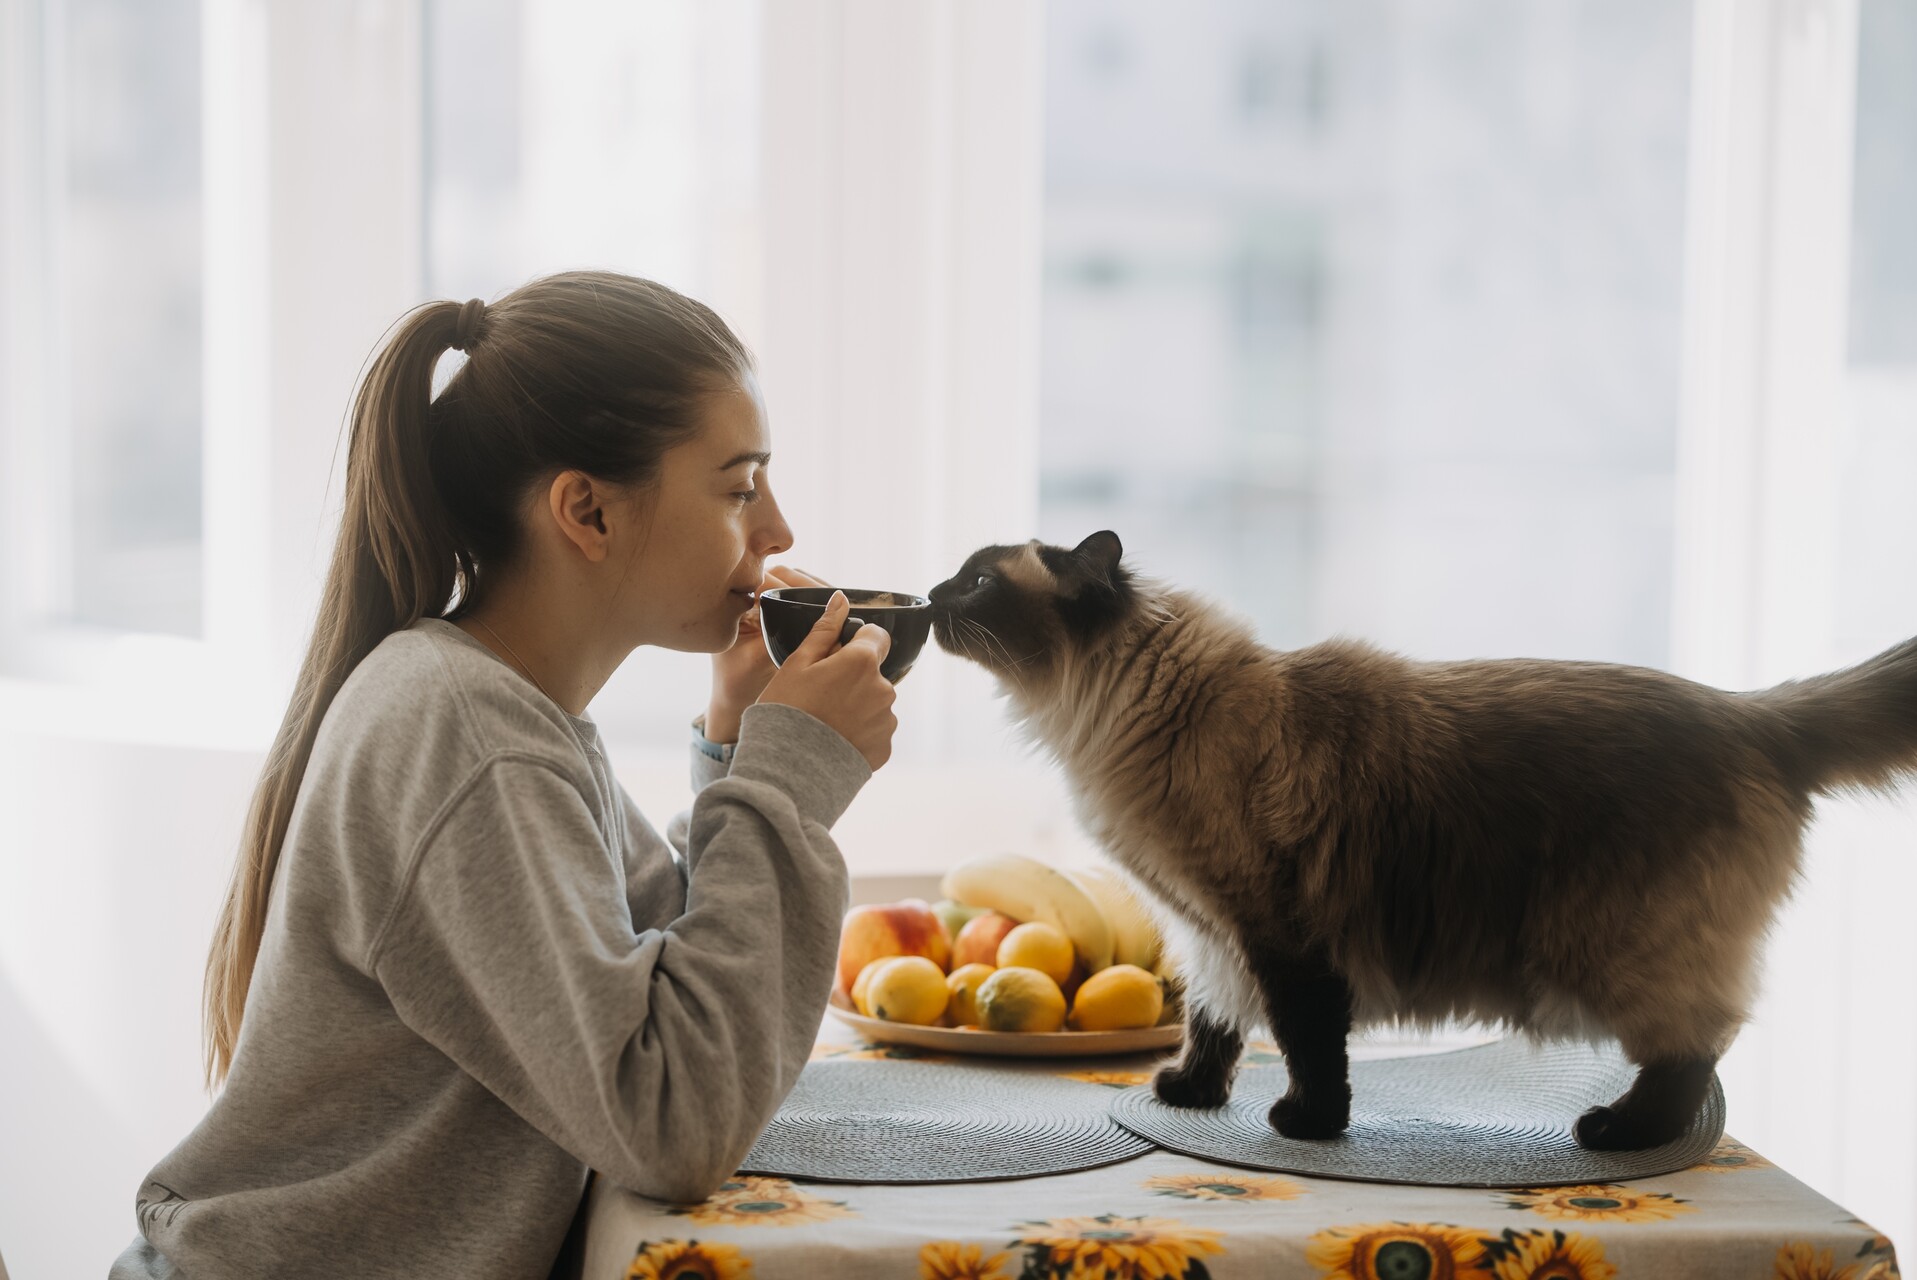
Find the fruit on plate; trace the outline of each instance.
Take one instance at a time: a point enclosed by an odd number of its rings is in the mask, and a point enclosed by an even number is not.
[[[946,929],[949,936],[956,940],[966,923],[987,909],[972,906],[943,899],[932,904],[932,909]]]
[[[989,965],[974,963],[956,968],[946,979],[948,998],[944,1021],[954,1027],[979,1023],[979,1018],[976,1001],[977,990],[995,970]]]
[[[1156,1025],[1163,1010],[1163,991],[1158,978],[1147,970],[1131,964],[1116,964],[1090,976],[1079,988],[1072,1003],[1070,1025],[1079,1031],[1109,1031],[1145,1028]]]
[[[1029,968],[1013,967],[997,969],[977,988],[976,999],[979,1025],[986,1030],[1010,1032],[1056,1032],[1063,1026],[1067,1003],[1058,986],[1048,975]]]
[[[1065,981],[1060,984],[1062,993],[1067,1002],[1068,1009],[1075,997],[1076,992],[1088,976],[1081,962],[1075,960],[1069,975]]]
[[[886,957],[869,963],[862,969],[850,992],[851,1003],[856,1011],[867,1016],[871,1016],[868,1000],[870,982],[880,966],[888,960],[896,957]]]
[[[834,1002],[869,1017],[905,1024],[1039,1034],[1065,1030],[1100,1032],[1150,1027],[1178,1019],[1182,984],[1150,912],[1130,881],[1112,867],[1067,874],[1020,855],[998,854],[967,859],[943,878],[944,899],[931,905],[919,898],[855,907],[844,916],[834,986]]]
[[[935,1025],[945,1012],[949,996],[944,972],[929,958],[915,955],[890,958],[877,962],[866,991],[866,1002],[872,1017],[889,1021],[922,1025]]]
[[[1105,867],[1090,867],[1072,871],[1072,876],[1099,905],[1113,931],[1113,963],[1132,965],[1145,970],[1153,970],[1158,961],[1162,945],[1159,930],[1150,913],[1131,886],[1119,872]]]
[[[954,969],[975,963],[997,966],[996,956],[1001,942],[1020,922],[997,911],[982,908],[980,913],[964,926],[954,940],[952,963]]]
[[[1042,922],[1057,928],[1071,940],[1088,975],[1111,965],[1113,953],[1112,929],[1100,905],[1068,874],[1021,855],[1005,853],[970,857],[948,871],[941,881],[940,891],[948,899],[968,905],[987,907],[1020,922]]]
[[[1001,941],[997,950],[995,964],[999,969],[1020,967],[1039,970],[1062,988],[1071,977],[1075,961],[1074,944],[1066,935],[1049,924],[1035,921],[1017,925]]]
[[[924,900],[915,898],[888,904],[868,904],[852,908],[844,918],[838,957],[838,982],[849,993],[863,967],[879,958],[920,955],[944,971],[950,960],[950,939],[936,914]]]

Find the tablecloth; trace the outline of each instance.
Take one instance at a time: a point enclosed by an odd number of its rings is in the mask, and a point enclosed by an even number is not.
[[[1249,1171],[1158,1150],[1122,1163],[1077,1173],[1011,1181],[925,1185],[847,1185],[740,1176],[701,1204],[672,1206],[595,1182],[588,1204],[584,1275],[591,1280],[1222,1280],[1628,1280],[1633,1277],[1723,1280],[1891,1280],[1899,1274],[1890,1240],[1727,1135],[1706,1163],[1680,1173],[1620,1184],[1509,1191],[1376,1184]],[[1118,1089],[1146,1081],[1160,1054],[1101,1060],[946,1059],[1016,1071],[1047,1071]],[[860,1060],[904,1056],[937,1062],[941,1055],[867,1044],[829,1020],[813,1056]],[[1247,1062],[1280,1061],[1274,1044],[1253,1041]]]

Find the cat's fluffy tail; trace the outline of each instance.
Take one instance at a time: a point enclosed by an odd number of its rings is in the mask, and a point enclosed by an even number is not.
[[[1917,639],[1911,639],[1846,670],[1786,683],[1754,695],[1756,701],[1777,715],[1779,764],[1806,793],[1851,788],[1888,789],[1917,769]]]

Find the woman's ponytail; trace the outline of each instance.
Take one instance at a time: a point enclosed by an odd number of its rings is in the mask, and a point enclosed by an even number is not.
[[[215,931],[204,983],[205,1066],[209,1087],[222,1082],[230,1066],[265,923],[270,888],[293,806],[323,717],[349,673],[385,636],[446,605],[455,571],[454,540],[431,478],[427,434],[433,373],[439,358],[454,344],[461,306],[441,301],[417,309],[402,321],[368,371],[360,387],[351,418],[343,515],[309,648],[301,665],[288,710],[271,746],[245,821],[240,852]]]

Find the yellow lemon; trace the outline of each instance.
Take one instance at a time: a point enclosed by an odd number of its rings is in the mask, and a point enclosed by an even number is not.
[[[1062,986],[1071,976],[1075,955],[1072,942],[1063,932],[1051,925],[1041,922],[1027,922],[1014,928],[1001,940],[996,955],[996,964],[1000,969],[1019,967],[1034,969],[1050,977],[1054,984]]]
[[[944,1012],[948,997],[944,973],[933,960],[922,956],[893,957],[878,963],[865,993],[872,1017],[898,1022],[926,1025],[936,1024]]]
[[[945,1021],[952,1026],[976,1025],[979,1021],[976,999],[977,989],[995,970],[993,966],[980,963],[963,965],[945,978],[949,995]]]
[[[871,980],[878,969],[885,961],[896,957],[883,957],[869,962],[861,968],[851,992],[852,1003],[858,1013],[872,1017],[867,997]]]
[[[1056,1032],[1062,1027],[1066,1011],[1066,1003],[1057,983],[1047,974],[1031,968],[1005,967],[995,971],[980,984],[975,997],[980,1023],[986,1030],[1020,1032]]]
[[[1124,964],[1111,966],[1090,976],[1078,989],[1072,1008],[1071,1021],[1076,1030],[1101,1031],[1142,1028],[1156,1025],[1163,1008],[1163,991],[1156,976],[1138,966]]]

